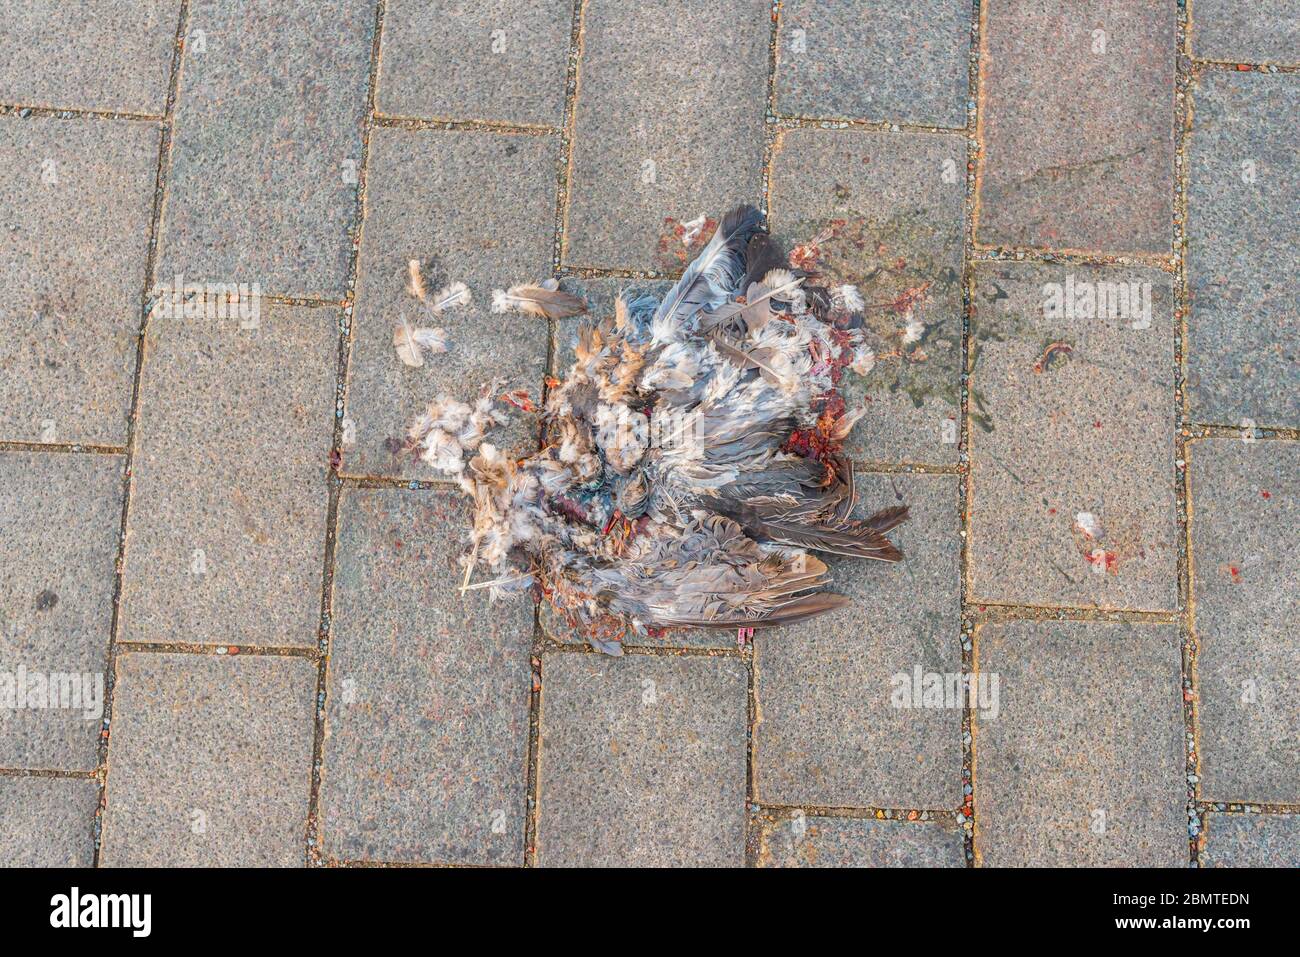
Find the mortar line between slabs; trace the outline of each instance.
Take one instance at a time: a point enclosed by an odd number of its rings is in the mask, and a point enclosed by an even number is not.
[[[189,642],[157,642],[117,641],[117,650],[133,653],[156,654],[186,654],[237,657],[300,657],[315,661],[322,655],[315,646],[272,646],[225,644],[212,644]]]
[[[533,609],[533,627],[529,650],[529,667],[530,683],[526,750],[524,818],[524,868],[536,867],[536,841],[539,807],[540,735],[542,700],[542,693],[544,689],[542,652],[545,642],[540,622],[540,605],[534,604]]]
[[[753,808],[754,814],[773,823],[786,819],[794,812],[802,812],[808,817],[819,817],[849,819],[889,820],[907,824],[951,826],[951,817],[962,814],[960,808],[891,808],[872,806],[823,806],[812,804],[789,804],[766,802],[759,802]]]
[[[1294,74],[1300,71],[1300,64],[1282,64],[1265,61],[1261,62],[1227,61],[1193,57],[1189,55],[1189,60],[1195,70],[1211,70],[1217,72],[1258,72],[1272,74]]]
[[[34,778],[57,779],[88,780],[99,780],[99,770],[73,770],[34,768],[22,768],[0,767],[0,778]]]
[[[323,858],[320,866],[332,868],[347,869],[419,869],[442,870],[481,870],[488,871],[509,869],[510,865],[451,862],[424,862],[393,860],[370,860]]]
[[[345,307],[347,303],[347,299],[338,299],[319,297],[310,297],[279,295],[262,294],[259,299],[270,304],[289,306],[299,306],[313,308],[332,308],[337,309]]]
[[[1196,703],[1197,678],[1196,673],[1197,644],[1192,625],[1190,501],[1188,497],[1186,362],[1187,327],[1190,301],[1186,263],[1189,170],[1188,155],[1191,134],[1192,102],[1195,72],[1190,60],[1190,16],[1186,4],[1179,8],[1176,25],[1177,53],[1175,60],[1174,121],[1175,160],[1172,205],[1172,233],[1174,258],[1173,391],[1175,461],[1174,466],[1175,517],[1178,531],[1177,579],[1180,643],[1181,710],[1183,721],[1184,784],[1187,797],[1183,836],[1188,845],[1188,866],[1198,867],[1204,821],[1195,806],[1200,777]]]
[[[160,225],[171,158],[172,137],[189,15],[189,0],[181,0],[174,40],[164,116],[160,124],[158,158],[155,174],[155,187],[149,227],[149,236],[140,301],[139,325],[122,473],[122,502],[117,553],[115,563],[109,643],[105,664],[106,675],[103,716],[97,758],[100,791],[93,832],[94,840],[92,867],[100,867],[107,781],[121,616],[134,456],[136,450],[142,375],[145,359],[150,297],[157,260]]]
[[[16,441],[0,441],[0,453],[11,452],[19,453],[28,452],[63,454],[108,455],[124,455],[127,450],[126,446],[114,446],[78,443],[46,443],[14,440]]]
[[[622,651],[624,656],[721,658],[743,660],[748,653],[734,646],[728,647],[633,645],[624,643]],[[592,648],[589,644],[569,643],[559,641],[544,635],[539,650],[544,654],[558,654],[587,655],[599,657],[607,657],[604,653]]]
[[[552,263],[557,275],[568,275],[565,264],[569,219],[576,131],[576,112],[581,80],[581,62],[584,49],[587,0],[573,0],[569,48],[566,70],[564,110],[562,120],[560,154],[557,173],[555,231],[553,236]]]
[[[612,278],[617,279],[628,279],[645,282],[676,279],[679,274],[663,273],[653,270],[640,270],[609,267],[586,266],[561,263],[556,266],[557,276],[561,278],[590,279]]]
[[[769,122],[783,131],[794,129],[844,129],[856,131],[895,134],[911,134],[965,136],[970,132],[967,127],[946,127],[924,124],[841,117],[816,117],[778,112],[773,109],[769,114]]]
[[[1261,814],[1268,815],[1300,815],[1300,804],[1241,801],[1220,801],[1198,800],[1194,802],[1201,813],[1211,812],[1220,814],[1241,816]]]
[[[436,117],[410,117],[376,112],[372,120],[373,126],[414,130],[473,131],[515,135],[552,136],[562,132],[559,128],[544,124],[513,123],[483,119]]]
[[[777,74],[779,69],[779,38],[782,9],[781,0],[773,0],[770,7],[769,22],[768,53],[763,122],[763,153],[760,164],[760,211],[769,228],[771,212],[770,198],[777,144],[781,131],[778,127],[775,111]]]
[[[1246,430],[1239,426],[1232,426],[1200,423],[1190,424],[1185,422],[1183,428],[1188,433],[1186,437],[1188,441],[1210,438],[1229,438],[1241,440],[1247,432],[1253,431],[1254,435],[1253,440],[1264,441],[1300,441],[1300,429],[1276,427],[1256,427],[1252,430]]]
[[[975,0],[971,6],[968,62],[967,115],[965,134],[967,153],[964,201],[962,287],[958,487],[960,525],[959,566],[959,586],[960,648],[963,673],[970,675],[977,671],[972,635],[973,629],[968,610],[969,588],[970,507],[972,494],[972,478],[969,467],[971,425],[969,403],[970,351],[970,332],[974,295],[974,262],[978,164],[981,152],[980,131],[981,48],[983,33],[982,4]],[[976,867],[974,769],[974,719],[969,695],[964,697],[961,720],[961,806],[953,813],[962,830],[964,860],[968,868]]]
[[[31,104],[8,104],[0,103],[0,116],[16,116],[21,119],[36,118],[70,119],[77,118],[142,122],[165,122],[167,118],[163,115],[136,112],[78,108],[70,107],[54,107]],[[23,117],[22,112],[26,111],[27,115]]]
[[[982,867],[982,856],[978,840],[979,820],[975,813],[976,807],[974,790],[977,773],[977,735],[980,730],[973,711],[968,704],[964,716],[969,726],[970,742],[967,749],[971,778],[972,793],[970,797],[970,827],[967,838],[970,856],[967,867]],[[969,634],[971,675],[979,675],[979,643],[984,622],[975,622],[971,625]]]
[[[966,615],[969,620],[990,623],[1013,620],[1050,620],[1116,622],[1159,624],[1177,623],[1182,613],[1175,611],[1153,611],[1111,608],[1064,606],[1044,606],[1028,604],[985,602],[976,599],[966,602]]]
[[[320,611],[317,650],[318,669],[314,711],[315,716],[307,818],[304,830],[304,855],[308,866],[321,866],[319,807],[322,780],[329,662],[334,629],[332,598],[341,493],[344,484],[339,474],[342,458],[344,423],[352,344],[354,335],[355,297],[365,219],[365,207],[372,132],[375,126],[377,79],[380,67],[382,32],[387,0],[377,0],[367,83],[366,109],[361,135],[361,153],[351,235],[352,249],[349,257],[348,276],[337,346],[336,373],[336,396],[327,488],[327,510],[322,560]]]
[[[1166,272],[1173,272],[1176,268],[1175,256],[1160,253],[1108,252],[1104,250],[998,245],[990,245],[973,242],[971,254],[974,261],[982,263],[1025,262],[1036,263],[1104,267],[1141,267],[1157,269]]]

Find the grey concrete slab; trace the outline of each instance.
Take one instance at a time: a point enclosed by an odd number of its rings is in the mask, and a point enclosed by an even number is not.
[[[339,310],[259,303],[256,329],[249,318],[151,318],[147,335],[124,573],[121,641],[312,647],[317,641],[328,493],[326,479],[334,421]]]
[[[558,139],[550,136],[506,135],[485,132],[378,129],[372,138],[367,196],[367,214],[360,265],[347,413],[356,430],[356,446],[344,450],[345,473],[420,478],[443,477],[414,456],[398,451],[411,421],[439,394],[471,403],[487,385],[498,381],[501,390],[526,389],[534,402],[541,400],[550,331],[544,318],[491,312],[493,290],[527,282],[535,283],[551,276]],[[428,357],[423,368],[404,367],[394,352],[393,331],[403,321],[446,329],[450,351]],[[432,319],[407,290],[409,260],[423,261],[423,278],[430,294],[451,282],[465,282],[473,302]],[[512,412],[510,423],[491,433],[490,442],[522,453],[537,448],[538,416],[504,407]]]
[[[109,867],[298,866],[304,864],[317,676],[317,664],[302,657],[132,653],[119,654],[100,862]]]
[[[1206,836],[1199,858],[1202,867],[1249,867],[1300,868],[1300,816],[1287,814],[1232,814],[1211,812],[1206,814]]]
[[[970,386],[971,497],[969,570],[972,602],[1173,611],[1177,604],[1174,415],[1170,378],[1173,362],[1171,278],[1163,272],[1135,267],[1038,266],[1020,263],[982,263],[977,266],[971,332],[972,371]],[[1130,292],[1128,309],[1118,294]]]
[[[971,5],[965,0],[850,0],[833,4],[818,3],[813,0],[790,0],[781,7],[776,74],[776,109],[782,114],[955,127],[965,127],[971,33]]]
[[[0,767],[72,770],[94,770],[103,715],[106,661],[111,634],[112,606],[122,503],[122,458],[118,456],[51,453],[0,452],[0,615]]]
[[[430,3],[425,0],[391,0],[386,4],[376,104],[380,113],[409,117],[484,120],[515,124],[562,125],[573,12],[572,0],[480,0],[476,2]]]
[[[537,858],[539,866],[742,866],[744,861],[746,764],[747,670],[738,657],[679,657],[636,655],[616,659],[585,653],[550,653],[543,658],[539,756]]]
[[[1174,84],[1177,10],[1174,4],[1151,4],[1112,0],[1046,0],[1028,7],[1013,0],[991,0],[983,6],[982,145],[976,239],[984,243],[1110,252],[1170,253],[1172,240]]]
[[[653,269],[660,240],[671,234],[672,227],[703,214],[718,218],[740,202],[757,203],[761,196],[771,8],[767,0],[675,0],[653,5],[594,0],[585,4],[568,209],[563,260],[567,265]]]
[[[800,806],[954,809],[961,805],[962,709],[895,697],[896,675],[911,679],[914,673],[948,675],[961,673],[958,484],[954,475],[857,475],[860,517],[897,504],[909,504],[912,518],[889,534],[906,556],[900,564],[887,564],[822,556],[834,574],[832,590],[851,596],[852,605],[789,628],[759,632],[754,641],[758,720],[754,734],[754,783],[759,803]]]
[[[32,442],[125,445],[134,370],[160,134],[155,123],[81,118],[21,117],[13,113],[0,119],[0,320],[9,334],[0,339],[0,439]]]
[[[99,800],[99,783],[92,778],[58,778],[31,776],[11,777],[0,777],[0,867],[92,867],[94,851],[93,831]]]
[[[0,71],[0,103],[57,108],[142,113],[162,116],[165,108],[181,5],[179,0],[0,0],[0,21],[5,24],[6,57]]]
[[[1290,64],[1300,63],[1300,3],[1295,0],[1194,0],[1191,21],[1191,49],[1196,58],[1232,62]]]
[[[342,494],[334,589],[334,632],[327,691],[328,712],[320,816],[323,854],[332,859],[520,866],[523,860],[527,773],[526,760],[531,679],[529,651],[533,630],[533,604],[525,594],[492,604],[485,589],[461,594],[460,540],[470,523],[469,505],[454,492],[346,488]]]
[[[987,719],[976,713],[974,737],[975,841],[977,860],[985,866],[1186,866],[1188,860],[1184,730],[1182,714],[1180,639],[1177,625],[1095,622],[1027,621],[984,625],[976,631],[976,670],[999,682],[1000,715]]]
[[[258,282],[265,294],[341,299],[346,287],[354,219],[375,16],[375,0],[330,0],[289,6],[250,0],[195,0],[189,4],[189,27],[177,100],[167,195],[161,222],[158,276],[183,275],[195,282]]]
[[[865,302],[866,345],[876,353],[875,366],[864,376],[847,369],[839,386],[851,409],[865,406],[867,411],[844,447],[856,460],[948,464],[958,460],[961,356],[961,280],[963,255],[966,145],[962,136],[798,129],[779,135],[775,150],[770,202],[774,233],[785,242],[800,267],[815,270],[822,285],[856,284]],[[905,330],[912,322],[920,325],[910,337]]]
[[[1300,223],[1294,213],[1300,190],[1300,134],[1294,121],[1300,106],[1300,90],[1292,76],[1206,72],[1195,91],[1189,177],[1187,270],[1191,303],[1187,342],[1188,386],[1192,421],[1238,426],[1300,427],[1300,359],[1293,345],[1300,334],[1300,316],[1295,305],[1300,296]]]
[[[1200,794],[1205,800],[1300,803],[1300,713],[1294,705],[1300,692],[1300,642],[1294,625],[1300,616],[1300,550],[1294,532],[1300,520],[1300,443],[1285,441],[1243,441],[1239,439],[1196,440],[1188,446],[1189,467],[1193,628],[1198,641],[1197,684],[1201,775]]]
[[[761,823],[758,862],[759,867],[904,867],[911,868],[964,867],[966,863],[962,831],[950,822],[906,822],[891,820],[821,817],[799,812]]]

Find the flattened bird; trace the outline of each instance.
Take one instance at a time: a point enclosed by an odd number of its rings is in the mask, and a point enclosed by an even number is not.
[[[759,211],[746,205],[731,212],[663,300],[632,290],[620,292],[613,314],[581,327],[574,361],[562,383],[553,381],[543,414],[548,440],[541,450],[518,461],[502,453],[485,435],[504,420],[491,387],[473,406],[439,397],[411,427],[407,446],[456,480],[475,505],[464,587],[491,587],[494,593],[530,588],[549,601],[600,650],[618,654],[623,634],[681,627],[741,630],[799,622],[849,603],[845,596],[825,591],[831,574],[814,552],[893,562],[903,556],[884,534],[907,518],[907,506],[889,507],[861,521],[851,517],[857,502],[853,466],[840,447],[862,412],[848,412],[835,386],[842,369],[861,360],[861,298],[851,286],[832,291],[812,285],[768,234]],[[534,315],[567,316],[581,308],[570,295],[532,296]],[[470,573],[478,562],[492,570],[493,580],[471,586]]]

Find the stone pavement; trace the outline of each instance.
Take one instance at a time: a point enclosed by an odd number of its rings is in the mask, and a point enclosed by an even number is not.
[[[440,5],[429,0],[0,0],[0,287],[0,864],[979,866],[1300,864],[1300,382],[1295,345],[1300,328],[1300,3],[1295,0],[782,0],[505,0]],[[729,634],[669,634],[603,658],[532,602],[456,594],[466,504],[394,445],[421,404],[442,390],[468,398],[490,378],[539,395],[571,349],[576,326],[488,312],[492,287],[554,275],[601,311],[624,283],[653,288],[687,261],[683,225],[743,200],[763,207],[775,231],[875,305],[915,294],[920,333],[901,340],[886,311],[869,311],[881,361],[843,386],[869,412],[852,439],[866,508],[909,502],[902,565],[834,567],[851,607],[740,648]],[[476,304],[447,321],[453,350],[416,369],[395,362],[390,332],[412,306],[403,284],[412,258],[436,281],[467,282]],[[519,415],[503,441],[522,451],[539,441],[537,418]]]

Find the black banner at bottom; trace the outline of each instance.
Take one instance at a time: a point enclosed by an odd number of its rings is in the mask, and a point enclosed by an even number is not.
[[[680,922],[674,932],[700,938],[713,926],[720,941],[737,933],[729,918],[765,917],[753,927],[767,927],[773,913],[823,928],[839,919],[859,935],[900,930],[899,921],[912,921],[924,940],[927,926],[949,935],[992,930],[1025,936],[1042,932],[1074,939],[1199,935],[1226,940],[1256,930],[1279,932],[1292,924],[1297,872],[1250,870],[1046,870],[687,872],[565,872],[432,868],[317,868],[294,871],[236,870],[0,870],[0,925],[11,941],[27,935],[117,938],[121,942],[289,942],[309,945],[320,936],[332,945],[351,939],[373,941],[376,931],[422,933],[491,928],[495,937],[519,927],[533,941],[557,924],[544,918],[549,907],[566,908],[566,935],[607,929],[618,932],[686,910],[694,919]]]

